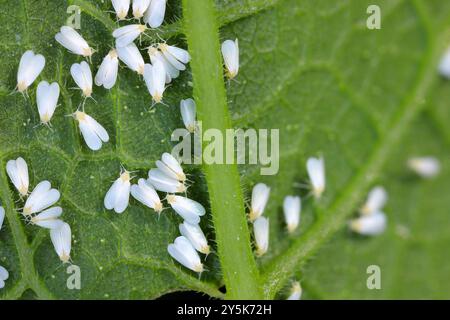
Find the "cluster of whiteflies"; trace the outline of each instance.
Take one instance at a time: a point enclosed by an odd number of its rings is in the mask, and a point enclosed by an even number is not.
[[[252,193],[250,210],[249,215],[249,219],[253,224],[256,252],[256,256],[262,256],[267,252],[269,245],[269,219],[264,217],[263,214],[269,198],[270,192],[270,188],[266,185],[262,183],[258,183],[253,188]],[[312,157],[307,160],[306,166],[310,181],[312,192],[316,199],[319,199],[325,189],[325,168],[323,158],[314,158]],[[301,200],[299,196],[286,196],[283,203],[283,208],[286,225],[289,233],[293,233],[298,227],[300,222],[301,206]]]
[[[112,34],[115,39],[115,46],[104,58],[94,78],[89,65],[86,61],[74,63],[69,70],[74,81],[80,89],[85,100],[93,95],[93,83],[110,90],[116,83],[118,72],[119,60],[132,70],[142,75],[154,103],[161,103],[166,85],[179,76],[180,72],[185,70],[191,56],[186,50],[163,43],[156,44],[146,48],[151,63],[146,63],[134,41],[141,36],[148,27],[157,28],[163,23],[167,0],[134,0],[132,6],[133,16],[138,19],[143,18],[144,24],[132,24],[117,28]],[[138,200],[159,213],[164,209],[157,191],[168,193],[166,200],[185,221],[179,226],[182,236],[176,239],[168,248],[169,253],[179,262],[194,271],[201,272],[203,268],[196,250],[205,254],[210,253],[207,241],[199,226],[200,216],[205,215],[205,209],[198,202],[174,194],[186,192],[186,178],[181,167],[176,159],[166,152],[157,163],[157,169],[150,170],[148,179],[139,179],[138,184],[131,186],[131,177],[129,171],[123,170],[106,195],[104,202],[106,208],[121,213],[127,208],[130,193]],[[63,262],[70,260],[71,238],[71,230],[68,224],[59,219],[62,213],[61,207],[50,207],[59,200],[60,193],[51,187],[50,181],[41,181],[27,199],[22,213],[32,223],[50,230],[51,238],[55,249]],[[81,134],[88,147],[96,152],[110,139],[108,133],[102,125],[84,111],[84,101],[79,109],[71,115],[78,123]],[[17,74],[17,90],[26,96],[28,89],[44,69],[46,61],[44,56],[29,50],[22,55]],[[36,95],[36,101],[41,123],[48,126],[57,107],[60,93],[60,88],[57,82],[50,83],[43,81],[38,84]],[[85,39],[73,27],[63,26],[55,36],[56,41],[74,54],[90,59],[95,52]],[[226,69],[226,75],[230,80],[237,76],[239,69],[239,48],[237,39],[223,42],[221,49]],[[21,157],[8,164],[12,169],[7,172],[23,198],[28,197],[28,168]],[[194,132],[196,128],[196,106],[192,98],[180,101],[180,111],[184,125],[189,132]],[[112,3],[117,15],[118,20],[124,20],[129,12],[130,0],[113,0]]]
[[[254,238],[255,242],[256,256],[262,256],[267,252],[269,247],[269,219],[263,216],[270,194],[270,189],[265,183],[259,183],[254,186],[252,192],[249,219],[253,224]],[[325,189],[325,168],[323,158],[315,158],[311,157],[307,161],[306,165],[311,185],[312,191],[316,199],[319,199]],[[298,196],[286,196],[283,203],[283,211],[288,232],[293,233],[298,227],[300,222],[301,208],[301,198]],[[301,288],[299,282],[294,282],[289,298],[291,300],[300,299],[301,295]]]
[[[359,234],[367,236],[373,236],[381,234],[385,231],[387,224],[387,219],[386,214],[382,211],[388,199],[387,191],[382,186],[377,186],[372,188],[368,194],[366,201],[359,211],[360,216],[350,221],[349,226],[351,230]],[[436,176],[440,171],[440,163],[438,159],[430,156],[424,157],[413,157],[408,159],[407,164],[408,168],[422,178],[431,178]]]
[[[50,121],[54,113],[57,106],[60,93],[60,88],[57,82],[49,83],[46,81],[41,81],[38,85],[36,93],[36,101],[41,123],[50,126]],[[17,76],[17,88],[19,92],[25,93],[28,88],[34,81],[42,71],[45,65],[45,58],[41,55],[29,50],[22,55],[19,65]],[[88,147],[92,150],[99,150],[104,142],[109,141],[109,137],[107,132],[101,124],[83,111],[77,110],[72,116],[78,121],[80,131]],[[92,77],[90,71],[89,65],[84,61],[79,64],[73,64],[71,68],[71,73],[75,81],[82,90],[84,97],[90,97],[92,93]],[[69,27],[64,27],[61,29],[77,35],[82,39],[75,31]]]
[[[166,85],[179,76],[180,71],[185,70],[190,58],[188,51],[165,43],[161,43],[148,47],[148,53],[151,63],[146,63],[134,41],[147,29],[147,25],[134,24],[120,27],[111,34],[116,40],[116,48],[112,49],[104,58],[95,76],[94,81],[97,86],[102,86],[107,89],[111,89],[116,83],[120,59],[130,69],[142,75],[154,103],[161,103]],[[78,122],[80,131],[88,147],[95,151],[100,149],[103,143],[109,142],[109,136],[104,127],[91,116],[85,112],[83,102],[83,108],[73,113],[73,118]],[[45,57],[30,50],[25,52],[21,58],[17,76],[17,88],[19,92],[25,93],[28,87],[32,84],[45,67]],[[57,82],[50,83],[43,81],[37,86],[36,101],[40,118],[42,124],[49,125],[58,103],[60,89]],[[148,0],[146,1],[133,1],[133,15],[137,18],[144,17],[144,21],[152,28],[158,28],[164,19],[166,0]],[[63,26],[55,36],[55,40],[74,54],[90,58],[95,51],[91,48],[87,42],[76,30],[68,26]],[[84,99],[91,97],[93,92],[93,79],[90,65],[85,61],[71,65],[70,72],[74,81],[80,89]],[[239,55],[238,40],[234,41],[226,40],[222,45],[222,51],[227,75],[231,80],[237,75],[239,68]],[[126,18],[130,5],[129,1],[112,1],[119,20]]]
[[[387,220],[385,213],[382,211],[388,199],[387,191],[382,187],[378,186],[370,190],[367,200],[360,210],[360,216],[350,221],[349,225],[351,230],[361,235],[372,236],[382,234],[386,228]],[[251,203],[249,215],[249,219],[253,224],[256,253],[257,257],[263,255],[267,252],[269,245],[269,220],[263,216],[264,211],[268,201],[270,193],[270,188],[266,185],[262,183],[258,183],[254,187],[252,191]],[[323,158],[308,158],[306,166],[311,186],[311,191],[316,199],[320,198],[325,189],[325,167]],[[293,233],[299,226],[301,214],[301,200],[299,196],[286,196],[283,203],[283,210],[287,229],[289,233]],[[432,177],[438,174],[440,167],[439,161],[432,157],[421,157],[408,159],[408,167],[421,177],[428,178]],[[301,298],[302,289],[299,282],[295,281],[292,286],[288,299],[291,300],[297,300]]]
[[[386,203],[388,198],[387,192],[384,188],[380,186],[375,186],[369,193],[367,199],[365,203],[360,210],[360,216],[357,218],[350,221],[349,225],[351,230],[359,234],[363,235],[372,236],[377,235],[383,233],[386,227],[387,220],[385,214],[382,210]]]
[[[132,14],[135,19],[139,19],[143,18],[144,22],[148,24],[150,27],[155,28],[159,27],[163,23],[166,7],[166,0],[133,0],[132,9]],[[116,13],[118,20],[123,20],[127,17],[130,7],[130,0],[112,0],[112,4]]]
[[[60,192],[52,187],[50,182],[46,180],[39,182],[29,195],[29,181],[28,166],[24,159],[20,157],[7,162],[6,169],[8,175],[12,183],[18,191],[21,199],[26,199],[22,210],[22,214],[25,218],[30,223],[50,230],[50,236],[55,250],[62,262],[66,263],[70,260],[71,242],[71,230],[70,225],[60,219],[62,212],[62,208],[58,206],[52,207],[60,198]]]
[[[178,226],[182,235],[175,240],[174,243],[168,246],[168,252],[173,258],[188,268],[196,272],[203,272],[203,266],[197,251],[207,255],[210,250],[205,236],[199,225],[201,216],[205,214],[205,208],[198,202],[183,196],[177,194],[186,192],[187,188],[187,178],[178,160],[169,153],[164,153],[160,159],[156,161],[156,168],[149,170],[147,179],[142,178],[138,179],[138,183],[131,185],[132,178],[129,171],[123,170],[120,176],[112,185],[106,194],[104,201],[105,208],[109,210],[113,210],[117,213],[123,213],[128,206],[130,193],[137,200],[146,206],[154,210],[159,214],[163,211],[163,205],[160,197],[156,191],[167,193],[165,199],[175,212],[183,218],[184,222]]]

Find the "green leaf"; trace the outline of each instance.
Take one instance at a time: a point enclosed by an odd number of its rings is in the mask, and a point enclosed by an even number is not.
[[[217,0],[217,14],[208,6],[198,8],[195,0],[169,1],[166,23],[159,31],[150,30],[143,38],[143,47],[160,36],[172,44],[192,48],[192,69],[182,73],[165,92],[167,106],[158,105],[151,110],[151,99],[141,78],[125,67],[120,68],[118,82],[111,92],[95,86],[93,95],[97,102],[87,100],[86,108],[110,133],[111,140],[98,153],[87,149],[73,120],[64,116],[76,110],[82,101],[69,72],[71,63],[82,61],[55,42],[54,37],[69,15],[65,10],[73,3],[82,8],[81,33],[98,52],[92,58],[96,67],[114,44],[111,31],[116,25],[109,1],[74,0],[70,1],[24,0],[18,3],[0,1],[0,17],[4,23],[0,49],[0,199],[8,216],[0,233],[0,263],[10,271],[10,276],[0,294],[0,298],[110,298],[154,298],[173,291],[194,290],[221,298],[218,288],[225,284],[232,298],[259,297],[263,289],[265,298],[284,298],[291,279],[300,278],[308,298],[448,298],[449,262],[444,252],[448,243],[447,218],[449,180],[450,113],[446,103],[450,97],[449,83],[438,79],[436,65],[448,39],[450,5],[442,1],[387,0],[375,2],[381,7],[382,29],[373,31],[366,28],[366,7],[374,1],[262,0]],[[169,152],[175,143],[170,141],[171,131],[182,126],[178,105],[180,100],[192,96],[191,81],[199,101],[200,117],[211,127],[227,128],[227,117],[235,128],[280,129],[280,172],[275,176],[260,176],[258,166],[240,166],[240,183],[235,170],[185,165],[194,182],[187,195],[206,205],[208,213],[201,223],[216,252],[207,256],[207,270],[201,278],[174,262],[166,252],[167,244],[175,239],[181,219],[169,208],[160,217],[133,200],[125,213],[118,215],[103,208],[103,198],[122,165],[143,177],[163,152]],[[72,261],[81,268],[82,290],[69,290],[66,285],[68,275],[54,251],[47,231],[26,223],[16,211],[23,205],[4,171],[6,160],[23,156],[29,164],[31,186],[46,178],[61,191],[60,205],[64,208],[63,219],[71,225],[73,236]],[[270,246],[268,254],[256,260],[257,270],[250,252],[249,231],[244,221],[242,194],[248,198],[252,185],[265,181],[273,190],[265,213],[270,219]],[[367,239],[350,234],[344,225],[362,203],[369,188],[376,183],[384,185],[389,192],[390,200],[386,208],[389,221],[388,231],[379,237]],[[202,69],[201,62],[221,71],[217,42],[238,37],[241,50],[241,68],[237,81],[226,85],[228,97],[224,102],[221,74],[210,75]],[[19,58],[27,48],[42,54],[48,59],[44,71],[29,91],[30,99],[10,93],[14,89]],[[57,81],[63,89],[52,123],[53,131],[39,125],[34,90],[40,80]],[[305,162],[308,156],[324,154],[327,171],[327,189],[319,203],[307,196],[308,191],[294,187],[296,182],[306,182]],[[434,180],[420,180],[406,169],[405,162],[411,155],[429,155],[437,156],[443,164],[442,174]],[[286,233],[281,210],[283,197],[289,194],[301,194],[303,199],[302,225],[299,231],[290,237]],[[371,264],[380,265],[382,273],[382,290],[368,290],[366,268]],[[179,20],[185,12],[193,18],[205,13],[204,27],[215,27],[205,33],[203,46],[197,22]],[[235,188],[233,193],[219,194],[220,188]],[[233,236],[242,235],[242,244],[232,242]],[[218,111],[224,118],[216,120]],[[216,26],[222,27],[217,35]]]

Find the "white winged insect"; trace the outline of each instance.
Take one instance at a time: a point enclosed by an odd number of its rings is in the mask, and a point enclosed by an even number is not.
[[[167,0],[152,0],[148,9],[145,13],[144,18],[144,22],[148,24],[151,28],[158,28],[163,22],[165,14],[166,8],[166,4]]]
[[[294,232],[297,228],[300,222],[301,206],[301,201],[300,197],[296,196],[286,196],[283,203],[283,207],[284,215],[288,231],[290,233]]]
[[[143,33],[147,28],[145,25],[135,24],[130,24],[132,25],[128,25],[115,29],[112,34],[113,36],[116,40],[116,46],[117,48],[121,47],[125,47],[131,43]]]
[[[132,9],[134,18],[139,19],[142,17],[149,7],[151,0],[133,0]]]
[[[70,225],[65,222],[61,222],[63,223],[58,227],[50,230],[50,235],[54,248],[60,259],[63,263],[67,263],[70,259],[71,245],[71,230]]]
[[[249,216],[250,221],[254,221],[255,220],[263,214],[265,208],[269,198],[270,193],[270,189],[266,184],[262,183],[258,183],[253,187],[252,191],[251,204]]]
[[[60,191],[51,188],[51,182],[44,180],[37,185],[32,192],[25,203],[23,210],[23,216],[29,216],[35,213],[37,213],[53,205],[59,200],[60,196]]]
[[[168,45],[165,43],[160,43],[159,45],[158,43],[158,48],[162,53],[167,60],[172,66],[178,70],[182,71],[186,69],[185,63],[186,65],[190,60],[191,59],[190,55],[187,50],[183,49],[173,46]]]
[[[239,48],[238,39],[235,39],[235,41],[227,40],[222,43],[221,49],[226,69],[226,76],[230,79],[234,79],[237,75],[239,71]]]
[[[440,164],[439,160],[434,157],[429,156],[427,157],[415,157],[408,159],[407,163],[409,168],[413,171],[420,176],[424,178],[431,178],[439,174],[440,170]]]
[[[94,80],[97,86],[102,86],[106,89],[111,89],[115,84],[117,79],[118,71],[118,63],[119,65],[117,51],[113,48],[104,58],[98,70]]]
[[[127,67],[141,75],[145,74],[144,73],[144,67],[145,63],[143,58],[139,50],[135,44],[133,43],[126,46],[116,48],[117,53],[120,60],[127,65]]]
[[[163,173],[169,177],[177,180],[183,183],[186,181],[186,176],[180,164],[176,158],[169,153],[166,152],[162,154],[161,160],[157,160],[156,163],[157,168],[163,172]]]
[[[323,157],[319,158],[309,157],[306,165],[312,188],[312,192],[316,199],[320,198],[325,189],[325,166]]]
[[[104,205],[106,209],[111,210],[113,209],[116,213],[123,213],[128,206],[129,202],[129,198],[131,187],[130,179],[131,181],[130,173],[126,170],[122,170],[120,177],[116,179],[106,194],[104,201]]]
[[[362,235],[373,236],[383,233],[386,227],[387,222],[386,215],[382,212],[376,212],[369,215],[362,216],[351,221],[349,226],[351,230],[357,233]]]
[[[90,47],[86,41],[76,30],[69,26],[62,26],[59,33],[55,34],[55,40],[67,49],[74,54],[79,55],[86,57],[91,57],[94,52],[94,50]]]
[[[189,99],[181,100],[180,103],[180,114],[181,112],[183,122],[186,128],[189,132],[194,133],[196,129],[196,105],[194,100],[190,98]]]
[[[5,216],[5,210],[1,205],[0,208],[0,231],[2,228]]]
[[[183,183],[176,179],[167,176],[164,172],[159,169],[150,169],[148,175],[148,181],[156,190],[169,193],[182,193],[186,191],[186,187]]]
[[[256,249],[256,256],[260,256],[264,255],[267,251],[269,246],[269,221],[267,218],[263,217],[259,217],[254,221],[253,225],[255,241]]]
[[[207,240],[203,232],[198,224],[192,224],[186,221],[179,225],[179,230],[182,236],[186,237],[191,243],[197,251],[207,255],[210,253],[210,248],[208,244]]]
[[[148,183],[145,179],[142,178],[138,180],[138,184],[131,185],[131,194],[134,198],[142,203],[148,207],[154,209],[157,213],[161,213],[163,209],[162,203],[159,196],[153,187],[153,186]]]
[[[173,244],[169,244],[167,249],[170,255],[177,261],[184,266],[193,271],[199,273],[203,272],[203,265],[197,252],[189,240],[185,236],[181,236],[176,238]]]
[[[368,215],[379,211],[383,208],[386,203],[388,199],[388,195],[386,191],[383,187],[379,186],[375,186],[377,187],[372,188],[369,193],[366,201],[360,211],[362,215]]]
[[[78,86],[82,91],[84,97],[86,98],[91,97],[92,93],[92,82],[93,84],[91,70],[88,64],[84,61],[80,62],[82,63],[74,63],[71,67],[70,71],[72,76],[74,80]]]
[[[168,195],[166,199],[176,213],[180,215],[184,220],[192,224],[198,224],[200,221],[200,217],[206,213],[205,208],[199,203],[189,198],[175,195]]]
[[[48,125],[52,117],[57,106],[58,98],[59,100],[60,89],[58,83],[54,82],[50,84],[46,81],[41,81],[38,85],[36,95],[36,101],[37,105],[41,123]]]
[[[7,270],[2,266],[0,266],[0,289],[4,288],[5,284],[5,281],[9,278],[9,274]]]
[[[82,111],[76,111],[73,115],[76,120],[77,120],[79,124],[79,128],[84,139],[87,145],[91,150],[95,151],[99,150],[102,146],[102,142],[107,143],[109,140],[109,136],[107,132],[101,124],[100,124],[93,118],[84,112]]]
[[[28,195],[29,181],[28,167],[26,161],[21,157],[16,158],[18,159],[8,161],[6,166],[6,170],[9,177],[11,181],[16,188],[19,192],[22,197],[26,196]]]
[[[17,90],[22,93],[26,91],[29,86],[33,83],[42,71],[45,65],[45,57],[39,54],[34,54],[34,52],[28,49],[22,56],[20,61],[18,70],[17,75]]]
[[[290,290],[290,294],[287,300],[301,300],[302,290],[300,283],[297,281],[295,281],[295,283],[294,281]]]
[[[51,229],[56,229],[62,226],[63,221],[59,219],[57,219],[61,216],[62,212],[62,208],[60,207],[52,207],[43,211],[37,215],[31,218],[31,223],[44,228]]]
[[[180,71],[173,66],[164,56],[158,49],[151,45],[148,49],[148,53],[152,64],[155,64],[155,61],[159,60],[164,66],[164,68],[166,72],[166,83],[170,83],[171,81],[179,76],[180,72]]]
[[[163,98],[163,94],[165,90],[166,75],[166,71],[162,62],[158,60],[156,60],[153,65],[149,64],[145,64],[144,69],[144,74],[143,74],[145,82],[149,92],[151,95],[154,103],[160,103]]]
[[[112,4],[116,13],[118,20],[124,20],[126,17],[128,13],[130,5],[130,0],[112,0]]]

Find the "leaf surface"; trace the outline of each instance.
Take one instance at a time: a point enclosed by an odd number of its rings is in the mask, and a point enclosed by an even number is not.
[[[288,282],[294,276],[302,280],[307,298],[449,298],[449,259],[444,253],[450,240],[448,233],[449,181],[450,112],[446,102],[450,97],[449,83],[439,80],[435,70],[448,26],[450,5],[442,1],[377,1],[382,13],[382,29],[371,31],[366,28],[366,8],[374,1],[284,0],[217,1],[222,40],[240,38],[241,66],[237,82],[231,82],[227,87],[230,116],[236,128],[280,129],[280,170],[277,176],[260,176],[258,166],[247,165],[239,167],[246,196],[256,182],[266,182],[273,189],[265,215],[270,217],[270,250],[259,262],[268,298],[284,297]],[[94,71],[114,43],[110,31],[116,24],[108,1],[78,1],[24,0],[17,3],[0,1],[0,16],[4,22],[0,52],[0,180],[0,201],[7,211],[7,218],[0,234],[0,263],[10,271],[10,276],[0,294],[1,298],[155,298],[172,291],[195,290],[217,297],[223,282],[217,256],[211,253],[206,262],[209,270],[200,278],[178,265],[167,254],[166,247],[178,234],[179,217],[169,209],[160,216],[133,200],[125,213],[121,215],[103,209],[103,197],[123,166],[143,177],[163,152],[169,152],[174,144],[170,139],[172,131],[183,126],[178,107],[179,101],[192,95],[190,70],[182,73],[166,91],[165,101],[168,105],[150,109],[151,101],[143,80],[124,66],[120,67],[118,82],[111,91],[95,86],[93,95],[97,102],[87,100],[85,110],[108,129],[110,140],[98,153],[87,149],[73,119],[65,116],[75,111],[82,101],[69,72],[71,64],[82,61],[55,42],[54,36],[67,19],[67,7],[74,3],[82,7],[81,34],[98,51],[93,57]],[[62,192],[60,204],[64,209],[63,218],[72,226],[73,240],[72,262],[82,269],[82,290],[69,290],[66,285],[67,273],[53,250],[47,230],[26,224],[17,212],[22,205],[4,170],[7,160],[23,156],[29,164],[31,186],[46,178]],[[345,228],[345,222],[363,201],[368,188],[375,183],[385,185],[391,199],[385,209],[390,222],[387,232],[379,237],[367,239],[350,234]],[[47,60],[45,70],[29,90],[30,98],[25,100],[20,94],[9,95],[16,83],[17,66],[22,53],[29,49],[44,55]],[[38,125],[39,118],[35,101],[35,88],[39,80],[57,81],[62,89],[59,105],[52,120],[52,130]],[[305,163],[308,156],[324,155],[327,171],[327,189],[319,203],[315,203],[306,190],[294,187],[295,183],[307,181]],[[420,180],[406,169],[405,162],[411,155],[429,155],[437,156],[442,162],[443,172],[436,180]],[[294,236],[287,236],[281,210],[283,197],[290,194],[300,194],[303,199],[302,225]],[[162,36],[171,36],[170,43],[186,47],[177,17],[182,13],[180,1],[170,1]],[[189,196],[206,205],[210,216],[206,183],[200,166],[187,166],[195,184],[188,191]],[[367,265],[381,265],[383,290],[366,290]],[[208,217],[202,223],[210,239],[214,239],[214,229]],[[279,276],[273,271],[281,261],[287,261]]]

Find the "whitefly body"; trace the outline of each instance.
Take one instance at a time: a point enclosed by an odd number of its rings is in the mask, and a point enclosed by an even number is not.
[[[187,268],[195,272],[199,273],[203,272],[203,265],[197,252],[188,239],[184,235],[176,238],[173,244],[168,244],[168,251],[171,257]]]
[[[52,243],[57,254],[62,262],[65,263],[69,262],[70,258],[71,246],[71,230],[70,225],[64,222],[57,228],[50,230],[50,235]]]
[[[80,64],[76,63],[72,65],[70,71],[73,78],[75,82],[82,91],[83,95],[86,97],[90,97],[92,93],[92,87],[93,83],[91,70],[88,64],[84,61],[83,60]]]
[[[166,72],[166,83],[170,83],[171,81],[179,76],[180,72],[180,71],[173,66],[164,56],[158,49],[152,46],[148,47],[148,52],[152,65],[154,65],[156,61],[160,61],[163,65]]]
[[[187,130],[192,133],[195,132],[196,124],[196,105],[194,100],[190,98],[189,99],[181,100],[180,103],[180,114],[181,112],[183,122]]]
[[[79,55],[86,57],[90,57],[95,51],[89,46],[87,42],[76,30],[71,27],[67,26],[62,26],[59,33],[55,34],[55,40],[67,49],[74,54]]]
[[[147,11],[145,13],[144,18],[144,22],[150,26],[152,28],[158,28],[163,23],[166,9],[166,0],[152,0]]]
[[[269,246],[269,221],[267,218],[263,217],[259,217],[254,221],[253,225],[255,242],[256,250],[256,256],[260,256],[264,255],[267,251]]]
[[[1,205],[0,208],[0,231],[2,228],[5,216],[5,210]]]
[[[186,237],[191,243],[198,252],[208,255],[210,252],[210,248],[208,244],[207,240],[202,230],[198,224],[192,224],[186,221],[179,225],[179,230],[182,236]]]
[[[424,178],[432,178],[439,174],[441,167],[439,160],[437,158],[428,156],[430,157],[415,157],[408,159],[408,167],[418,175]]]
[[[23,197],[28,195],[29,181],[28,166],[26,162],[22,157],[18,157],[17,159],[8,161],[6,166],[6,170],[9,177],[11,181],[15,187]]]
[[[131,188],[131,184],[130,182],[131,178],[129,172],[125,170],[121,173],[120,177],[116,180],[114,182],[108,191],[105,197],[104,202],[105,208],[109,210],[113,210],[117,213],[123,213],[128,206],[129,202],[129,197]]]
[[[149,7],[151,0],[133,0],[132,6],[133,14],[134,18],[138,19],[142,17]]]
[[[361,209],[361,214],[366,215],[367,215],[380,211],[385,205],[388,199],[388,195],[386,191],[383,187],[379,186],[375,186],[377,187],[372,188],[369,193],[367,199],[365,203]]]
[[[20,93],[26,91],[29,86],[33,83],[42,71],[45,65],[45,57],[39,54],[34,54],[34,52],[28,49],[22,56],[20,61],[18,70],[17,75],[17,89]]]
[[[161,160],[157,160],[156,163],[157,168],[161,170],[164,174],[171,178],[178,180],[183,183],[185,182],[186,178],[186,176],[178,160],[169,153],[163,153]]]
[[[293,232],[298,228],[300,221],[301,205],[301,201],[300,197],[296,196],[286,196],[283,203],[283,210],[286,223],[289,234]]]
[[[312,192],[316,199],[320,198],[325,189],[325,165],[323,157],[319,158],[310,157],[307,161],[306,168],[308,173],[312,188]]]
[[[143,33],[147,28],[145,25],[135,24],[130,24],[132,25],[128,25],[118,28],[113,31],[112,35],[116,40],[116,46],[117,48],[121,47],[125,47],[131,43]]]
[[[387,223],[386,215],[382,212],[376,212],[369,215],[362,216],[351,221],[350,224],[350,229],[355,232],[362,235],[371,236],[379,235],[385,231]]]
[[[176,213],[182,217],[186,222],[193,224],[199,224],[201,216],[205,215],[206,212],[204,206],[197,202],[193,200],[186,197],[174,195],[168,195],[167,200],[170,205]]]
[[[40,117],[40,121],[44,124],[48,124],[50,121],[55,111],[57,104],[59,98],[60,90],[58,83],[54,82],[50,84],[46,81],[42,81],[38,84],[36,95],[36,99],[38,110]]]
[[[117,51],[113,48],[104,58],[99,68],[95,77],[95,84],[98,86],[102,86],[106,89],[111,89],[115,84],[117,79],[118,71],[118,64],[119,66]]]
[[[43,211],[37,215],[31,218],[31,223],[32,223],[40,227],[46,228],[49,229],[56,229],[62,226],[63,221],[59,219],[62,213],[62,208],[60,207],[53,207]]]
[[[162,53],[169,63],[175,68],[180,71],[184,71],[186,68],[185,64],[189,62],[191,58],[187,50],[173,46],[168,45],[164,43],[160,43],[159,45],[158,43],[158,48]]]
[[[268,201],[270,193],[270,189],[266,184],[262,183],[258,183],[253,187],[252,192],[250,212],[249,217],[250,221],[254,221],[255,220],[262,215],[264,211]]]
[[[5,281],[9,278],[9,272],[2,266],[0,266],[0,289],[4,288],[5,285]]]
[[[184,184],[178,180],[167,176],[164,172],[159,169],[150,169],[148,175],[148,181],[156,190],[169,193],[182,193],[186,191],[186,188]]]
[[[116,48],[117,53],[118,57],[121,61],[127,65],[127,67],[141,75],[145,74],[144,73],[144,67],[145,63],[143,58],[139,50],[135,44],[133,43],[126,46]]]
[[[158,60],[156,60],[153,65],[149,64],[145,64],[144,68],[144,72],[143,76],[147,87],[150,94],[152,98],[155,103],[161,103],[165,89],[166,77],[166,71],[162,62]]]
[[[112,4],[117,16],[118,20],[122,20],[125,19],[128,13],[130,6],[130,0],[112,0]]]
[[[159,196],[153,186],[149,184],[146,180],[141,178],[139,179],[137,184],[131,186],[131,193],[134,198],[139,201],[143,204],[150,208],[155,210],[157,213],[161,213],[163,209],[162,203]]]
[[[226,74],[229,79],[232,79],[236,77],[239,71],[239,48],[238,39],[235,39],[235,41],[227,40],[222,43],[221,49],[224,62],[226,69]]]
[[[60,193],[58,190],[51,188],[51,182],[44,180],[35,187],[25,203],[23,210],[23,215],[28,216],[32,214],[37,213],[51,206],[57,202],[60,197]]]
[[[105,143],[109,141],[109,136],[107,132],[101,124],[100,124],[93,118],[84,112],[80,111],[76,111],[74,114],[74,118],[78,121],[80,131],[87,145],[91,150],[96,151],[102,147],[102,143]]]
[[[287,300],[300,300],[301,298],[302,293],[302,289],[300,283],[297,281],[295,281],[292,285],[290,292],[290,294]]]
[[[450,79],[450,48],[448,48],[445,52],[440,61],[438,68],[439,73],[444,77],[448,79]]]

